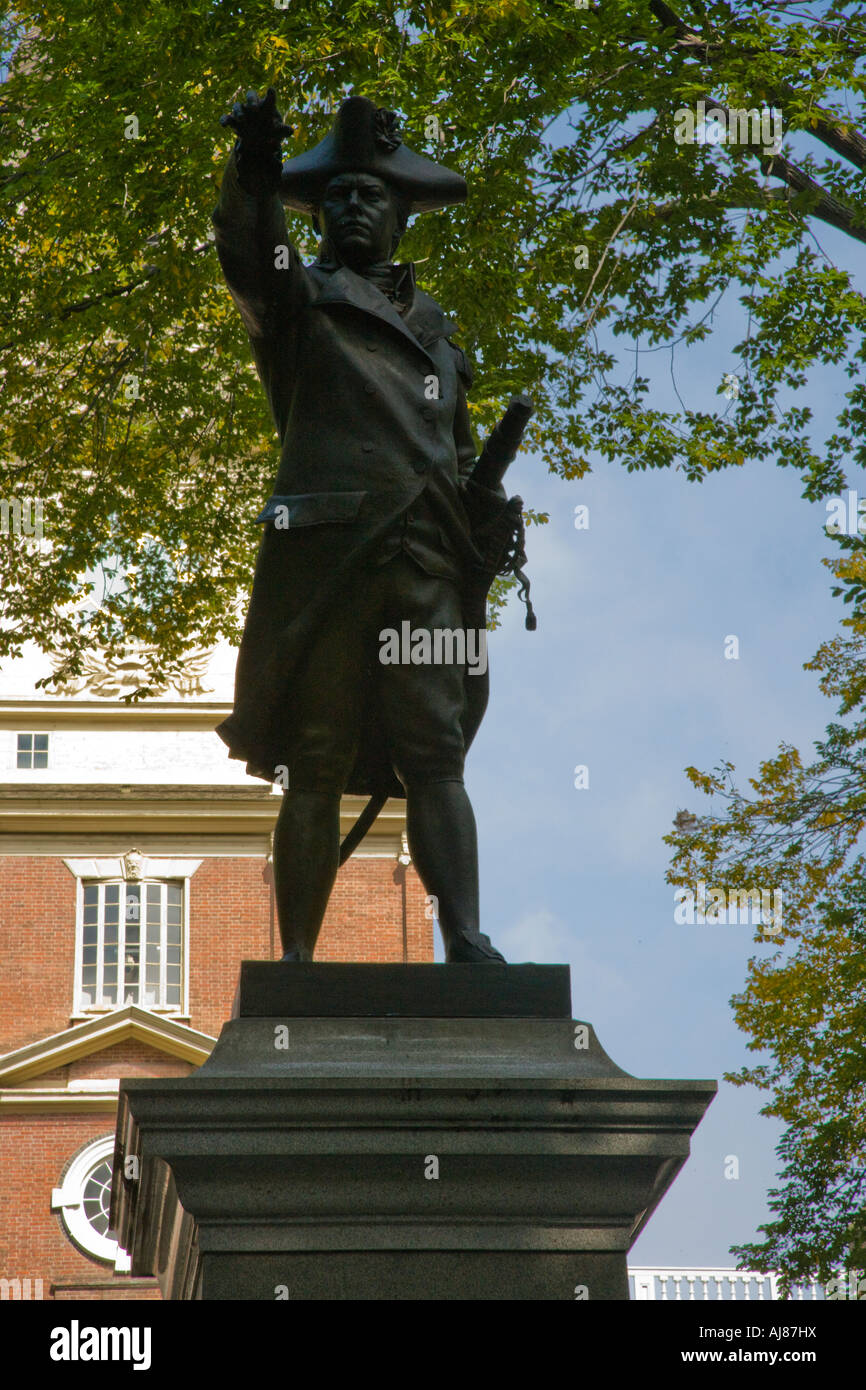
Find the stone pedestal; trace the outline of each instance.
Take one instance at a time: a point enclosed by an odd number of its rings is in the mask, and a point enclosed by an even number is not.
[[[689,1154],[689,1139],[717,1088],[714,1081],[636,1080],[609,1060],[589,1024],[572,1021],[567,966],[271,964],[244,962],[234,1012],[207,1063],[188,1079],[122,1081],[111,1220],[122,1246],[131,1252],[133,1275],[156,1275],[168,1299],[628,1299],[626,1254]]]

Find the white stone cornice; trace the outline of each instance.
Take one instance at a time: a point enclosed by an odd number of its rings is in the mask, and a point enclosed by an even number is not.
[[[86,731],[105,729],[123,729],[131,731],[141,731],[153,729],[211,731],[232,712],[232,703],[181,701],[128,704],[118,701],[46,698],[42,700],[5,700],[0,703],[0,729],[13,729],[19,731],[32,728],[47,732],[63,729]]]
[[[282,800],[264,782],[248,786],[217,785],[41,784],[0,783],[0,854],[16,852],[6,845],[21,842],[23,836],[101,834],[140,836],[144,834],[215,835],[271,834]],[[388,800],[356,853],[357,857],[396,857],[401,847],[401,833],[405,825],[405,801]],[[341,835],[347,834],[367,802],[365,797],[344,797],[340,806]]]
[[[117,1095],[96,1091],[72,1091],[62,1088],[48,1088],[32,1090],[11,1089],[0,1089],[0,1114],[64,1113],[69,1114],[98,1114],[115,1115],[117,1110]]]
[[[281,802],[264,783],[248,787],[127,784],[4,784],[0,784],[0,849],[3,832],[28,833],[112,832],[138,836],[142,831],[184,833],[211,831],[237,834],[260,828],[270,833]]]
[[[180,858],[160,858],[141,855],[141,867],[139,878],[144,879],[190,879],[201,865],[202,859]],[[63,862],[76,878],[87,879],[125,878],[125,856],[102,858],[64,858]]]

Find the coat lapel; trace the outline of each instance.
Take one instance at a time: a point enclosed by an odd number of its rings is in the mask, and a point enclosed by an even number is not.
[[[436,339],[454,331],[454,325],[444,317],[433,301],[416,289],[414,303],[404,319],[394,307],[386,295],[368,281],[344,265],[331,272],[315,266],[309,271],[318,289],[310,307],[329,307],[333,305],[347,304],[390,325],[431,361],[426,347]]]

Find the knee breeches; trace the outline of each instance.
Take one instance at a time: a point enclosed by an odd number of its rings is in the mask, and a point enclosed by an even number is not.
[[[292,733],[288,783],[293,788],[340,793],[349,779],[368,720],[378,720],[394,772],[405,786],[417,781],[462,779],[465,750],[461,721],[464,707],[465,659],[436,662],[382,662],[384,630],[402,632],[407,621],[413,631],[454,631],[463,628],[460,592],[452,581],[428,575],[405,556],[398,556],[381,567],[361,575],[359,585],[339,611],[333,612],[322,628],[292,690]]]

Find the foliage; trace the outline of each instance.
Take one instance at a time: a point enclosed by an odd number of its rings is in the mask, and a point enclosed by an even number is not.
[[[593,451],[632,470],[682,468],[690,479],[766,456],[800,470],[807,498],[839,489],[847,461],[864,464],[864,298],[816,245],[812,228],[823,221],[866,241],[863,170],[866,142],[849,110],[862,96],[863,17],[858,5],[829,5],[815,18],[792,4],[711,3],[692,6],[685,21],[659,1],[606,0],[583,9],[571,0],[432,0],[400,7],[383,0],[294,0],[282,9],[269,0],[67,0],[62,7],[19,0],[0,8],[9,73],[0,93],[0,359],[4,406],[0,429],[4,495],[43,498],[45,541],[0,536],[0,658],[28,637],[65,656],[64,672],[76,672],[81,652],[96,642],[115,651],[130,637],[155,644],[154,673],[177,670],[188,643],[235,637],[257,545],[254,517],[275,469],[274,437],[243,333],[222,281],[208,232],[229,142],[217,119],[244,90],[273,84],[293,134],[286,157],[323,136],[342,97],[353,88],[399,111],[408,143],[462,171],[471,187],[467,207],[416,219],[402,250],[419,263],[421,280],[453,314],[478,369],[472,407],[480,434],[492,427],[511,391],[529,390],[539,406],[528,439],[546,465],[565,479],[588,472]],[[613,340],[681,355],[713,332],[713,307],[728,289],[742,300],[745,336],[727,366],[741,377],[739,396],[716,409],[665,411],[654,400],[636,354],[613,354]],[[677,111],[702,99],[783,112],[786,142],[776,155],[750,145],[676,144]],[[843,364],[849,380],[838,430],[818,447],[809,442],[812,414],[801,389],[818,364]],[[81,605],[105,570],[116,575],[85,612]],[[302,249],[314,253],[309,225],[292,219]]]
[[[780,1271],[787,1285],[815,1276],[828,1281],[837,1269],[866,1266],[866,858],[858,847],[866,824],[866,707],[864,703],[866,624],[856,617],[846,622],[853,634],[824,644],[807,668],[822,672],[821,690],[838,699],[840,715],[854,718],[830,724],[812,762],[804,766],[797,750],[784,744],[750,781],[751,795],[736,788],[730,762],[705,775],[689,767],[692,784],[722,802],[722,814],[680,818],[681,829],[665,838],[674,850],[667,881],[682,887],[701,881],[731,890],[755,885],[781,893],[782,912],[770,935],[776,948],[768,955],[765,928],[756,932],[763,948],[749,960],[746,988],[732,999],[736,1024],[749,1036],[748,1048],[771,1058],[725,1077],[735,1085],[752,1084],[771,1095],[761,1113],[781,1119],[786,1127],[778,1147],[782,1185],[769,1192],[774,1219],[761,1228],[765,1241],[734,1247],[746,1267]]]

